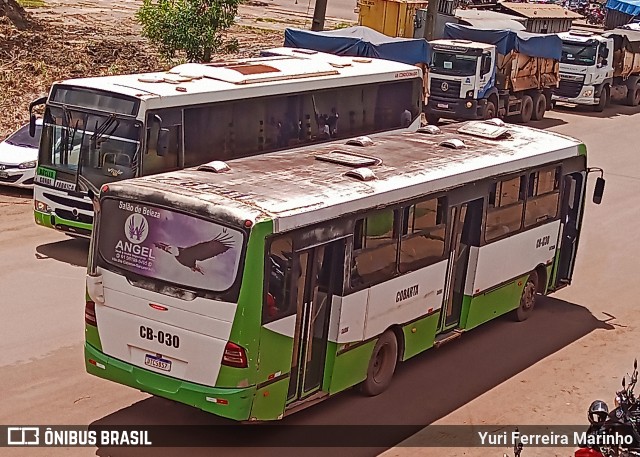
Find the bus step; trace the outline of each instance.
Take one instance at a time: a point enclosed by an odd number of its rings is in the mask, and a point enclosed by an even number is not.
[[[294,402],[288,405],[285,412],[285,417],[295,412],[299,411],[317,403],[323,400],[330,395],[328,394],[330,393],[321,391],[310,396],[300,400]]]
[[[438,335],[435,340],[434,344],[435,348],[440,346],[456,339],[463,334],[463,330],[459,329],[454,329],[454,330]]]

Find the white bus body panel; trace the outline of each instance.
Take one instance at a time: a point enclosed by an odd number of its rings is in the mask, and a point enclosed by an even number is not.
[[[468,290],[469,282],[467,282],[466,295],[474,295],[532,271],[538,264],[546,265],[553,260],[556,250],[556,245],[561,221],[557,220],[489,244],[479,248],[475,277],[472,290]],[[549,236],[548,244],[537,247],[538,240]]]
[[[229,338],[237,304],[207,300],[199,298],[189,301],[134,287],[124,277],[104,269],[98,269],[99,274],[103,275],[104,293],[105,304],[96,303],[96,316],[103,352],[112,357],[145,369],[187,381],[212,386],[216,383],[225,346]],[[161,331],[165,334],[179,336],[179,347],[141,337],[141,326],[151,328],[156,336]],[[163,359],[171,361],[171,371],[166,371],[145,365],[145,358],[147,354],[154,356],[161,355]],[[160,305],[168,309],[163,311],[152,308],[151,304]]]

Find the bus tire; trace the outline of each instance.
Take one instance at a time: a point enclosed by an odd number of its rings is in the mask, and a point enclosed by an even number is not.
[[[533,103],[534,107],[532,115],[532,119],[536,121],[543,120],[544,116],[547,109],[547,100],[543,93],[536,93],[533,98]]]
[[[390,384],[394,373],[398,358],[398,343],[395,334],[391,331],[387,330],[379,338],[375,346],[370,359],[367,371],[367,377],[361,384],[360,389],[363,394],[369,396],[374,396],[379,394],[386,390]]]
[[[538,274],[533,270],[529,275],[524,286],[521,297],[519,306],[515,311],[515,317],[517,321],[522,322],[529,318],[534,309],[538,287],[538,281],[539,283]]]
[[[518,117],[519,122],[526,124],[531,120],[533,114],[534,106],[532,98],[528,95],[523,95],[521,101],[521,109],[520,113]]]

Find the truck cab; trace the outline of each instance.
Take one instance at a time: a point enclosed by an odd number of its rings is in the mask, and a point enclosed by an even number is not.
[[[487,104],[488,94],[491,90],[495,90],[496,72],[496,47],[493,45],[465,40],[455,40],[444,39],[431,41],[432,55],[428,78],[429,96],[427,107],[427,119],[434,124],[440,118],[473,119],[481,119],[489,117],[496,117],[495,106],[493,112],[487,113]]]
[[[589,31],[571,31],[557,34],[562,40],[562,57],[560,63],[560,82],[559,87],[554,93],[552,100],[557,101],[585,105],[606,106],[609,95],[605,86],[611,86],[614,74],[613,60],[614,50],[614,40]]]

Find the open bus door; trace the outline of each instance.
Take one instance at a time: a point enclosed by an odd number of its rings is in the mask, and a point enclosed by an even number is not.
[[[569,285],[571,282],[577,250],[578,242],[579,230],[582,218],[586,176],[584,173],[577,172],[564,176],[563,191],[563,195],[561,203],[561,215],[562,227],[558,245],[560,250],[557,265],[557,270],[554,283],[551,287],[556,290]]]
[[[274,297],[276,302],[285,302],[288,310],[263,326],[260,348],[260,370],[267,380],[260,381],[252,415],[261,419],[275,418],[282,415],[285,409],[295,410],[327,395],[322,389],[324,380],[332,299],[335,292],[341,289],[345,247],[344,239],[289,252],[286,256],[286,265],[279,269],[285,292],[283,297]],[[283,383],[277,388],[271,385],[270,381]],[[262,369],[267,366],[269,371],[278,370],[274,373],[267,373]],[[270,304],[265,304],[267,314]],[[265,413],[272,417],[264,417]]]

